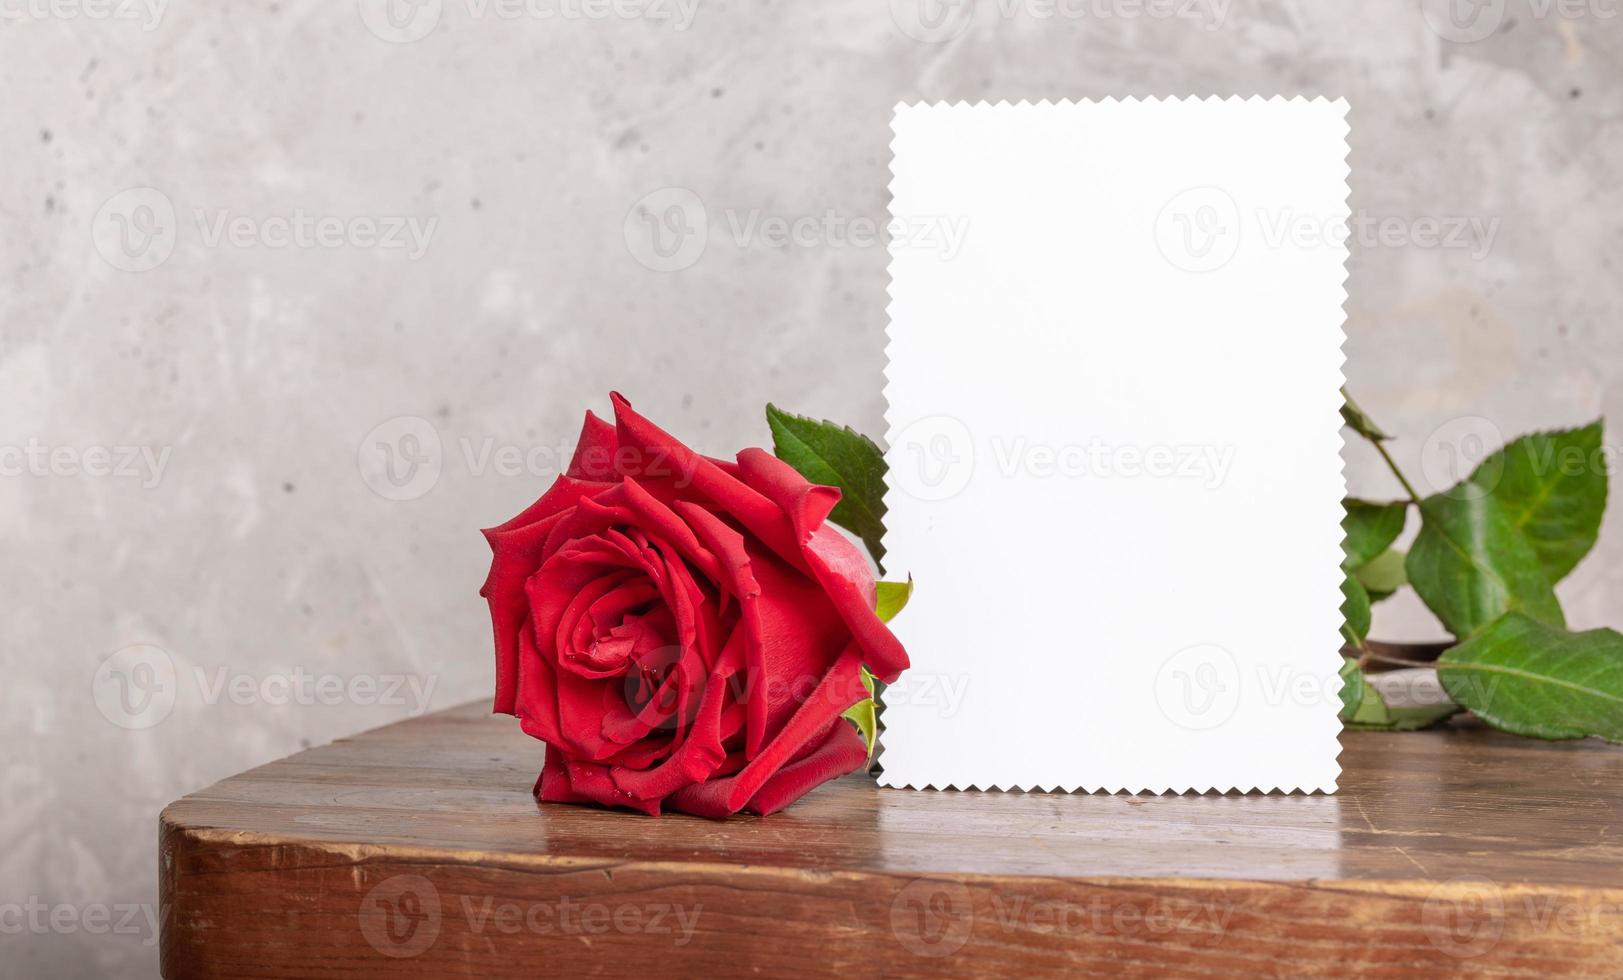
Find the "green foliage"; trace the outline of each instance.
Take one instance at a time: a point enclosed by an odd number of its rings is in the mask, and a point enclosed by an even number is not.
[[[1491,725],[1513,733],[1551,740],[1594,736],[1623,743],[1623,635],[1609,629],[1569,632],[1554,588],[1595,545],[1608,491],[1601,420],[1576,429],[1536,433],[1512,441],[1487,457],[1463,482],[1421,501],[1382,445],[1390,438],[1348,398],[1342,411],[1345,422],[1376,447],[1418,506],[1421,527],[1406,557],[1391,547],[1401,533],[1407,505],[1346,501],[1342,633],[1367,658],[1368,605],[1407,583],[1459,642],[1437,661],[1438,678],[1451,698]],[[1389,708],[1352,660],[1343,667],[1342,716],[1349,726],[1399,730],[1426,726],[1457,709],[1453,707]]]
[[[910,575],[908,580],[903,583],[881,581],[876,583],[877,591],[876,612],[881,621],[888,622],[904,608],[911,597],[915,585]]]
[[[1453,495],[1446,492],[1426,499],[1421,506],[1421,529],[1406,560],[1407,579],[1425,603],[1451,633],[1462,638],[1508,611],[1516,610],[1558,626],[1565,621],[1550,580],[1531,545],[1494,496]]]
[[[1563,739],[1596,736],[1615,742],[1623,742],[1623,636],[1609,628],[1572,633],[1518,613],[1510,613],[1481,630],[1475,636],[1445,652],[1438,664],[1439,678],[1451,697],[1494,726],[1519,734],[1546,739]]]
[[[1345,536],[1343,542],[1344,568],[1355,570],[1369,563],[1388,549],[1402,532],[1406,522],[1408,503],[1403,501],[1376,503],[1348,497],[1343,503],[1345,514],[1342,524]]]
[[[851,531],[860,538],[883,572],[883,544],[885,506],[883,500],[886,467],[881,450],[871,440],[847,427],[785,412],[769,404],[765,411],[773,437],[775,455],[792,466],[812,483],[836,487],[841,491],[841,499],[829,516],[832,522]]]

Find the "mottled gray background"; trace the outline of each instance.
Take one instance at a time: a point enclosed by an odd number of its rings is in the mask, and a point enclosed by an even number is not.
[[[1079,0],[1044,18],[1040,2],[922,7],[946,19],[929,32],[914,0],[633,3],[606,10],[578,0],[534,0],[538,15],[498,16],[497,0],[429,0],[395,30],[372,0],[179,0],[108,19],[93,0],[6,0],[1,28],[0,445],[45,460],[0,477],[1,712],[0,953],[7,974],[70,976],[156,971],[151,928],[93,929],[93,906],[138,907],[156,901],[156,814],[167,800],[302,747],[486,694],[492,678],[480,586],[488,556],[476,529],[508,517],[542,490],[582,411],[618,388],[656,420],[714,454],[765,440],[765,400],[881,433],[885,252],[836,229],[884,218],[889,109],[899,100],[1237,93],[1326,94],[1351,100],[1353,211],[1394,231],[1353,240],[1346,375],[1418,481],[1438,466],[1421,455],[1486,428],[1511,434],[1623,410],[1623,284],[1614,259],[1623,244],[1623,31],[1612,4],[1484,3],[1453,25],[1411,0],[1177,0],[1189,18],[1131,1]],[[1560,594],[1578,627],[1615,620],[1623,547],[1615,522]],[[275,216],[413,221],[430,232],[425,251],[372,246],[362,227],[328,243],[277,246]],[[295,674],[432,683],[431,697],[346,695],[336,703],[278,704],[277,684]],[[1418,638],[1435,633],[1415,603],[1400,598],[1379,611],[1377,635]],[[1371,452],[1348,449],[1350,486],[1372,497],[1396,492]],[[104,475],[98,450],[144,449],[165,468]],[[709,219],[707,237],[666,225],[660,254],[645,216]],[[419,459],[383,480],[380,442]],[[1432,242],[1429,219],[1493,233]],[[796,242],[774,239],[770,219],[813,219]],[[253,685],[238,695],[211,692],[220,681]]]

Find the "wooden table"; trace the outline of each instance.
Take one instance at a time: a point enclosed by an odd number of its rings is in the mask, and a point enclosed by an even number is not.
[[[777,816],[713,822],[535,803],[530,794],[542,747],[479,703],[396,724],[254,769],[169,805],[160,819],[162,964],[166,976],[552,976],[666,974],[693,976],[839,974],[843,976],[1089,974],[1241,976],[1623,975],[1623,749],[1595,743],[1538,743],[1463,725],[1424,734],[1345,734],[1342,791],[1336,795],[1125,796],[882,790],[858,774],[836,781]]]

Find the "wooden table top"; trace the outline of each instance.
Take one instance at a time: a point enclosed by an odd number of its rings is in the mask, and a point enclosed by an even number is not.
[[[714,821],[539,804],[530,796],[543,748],[481,702],[395,724],[251,770],[169,805],[160,821],[165,975],[315,975],[527,973],[539,961],[612,976],[648,965],[694,970],[751,967],[780,976],[866,966],[892,976],[1103,966],[1130,973],[1432,975],[1440,968],[1546,976],[1563,972],[1623,976],[1623,750],[1596,742],[1540,743],[1461,723],[1428,733],[1344,733],[1341,791],[1334,795],[1120,796],[881,789],[861,774],[834,781],[776,816]],[[685,944],[614,926],[602,935],[566,927],[558,901],[608,907],[690,906],[699,922]],[[395,945],[427,898],[437,913],[429,946]],[[480,911],[512,904],[529,914],[517,931],[496,930]]]

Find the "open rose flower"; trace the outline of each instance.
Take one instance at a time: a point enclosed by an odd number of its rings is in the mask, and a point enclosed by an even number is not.
[[[703,458],[643,418],[616,393],[614,426],[588,414],[570,467],[537,502],[505,524],[484,532],[494,553],[483,595],[489,600],[496,642],[496,712],[516,714],[524,731],[547,744],[536,793],[540,800],[625,806],[656,815],[664,808],[718,819],[743,810],[763,814],[781,809],[819,784],[864,765],[867,743],[841,713],[866,696],[859,667],[889,682],[909,664],[903,648],[874,612],[876,585],[863,553],[825,521],[840,496],[836,488],[810,484],[790,466],[761,449],[744,449],[733,462]]]

